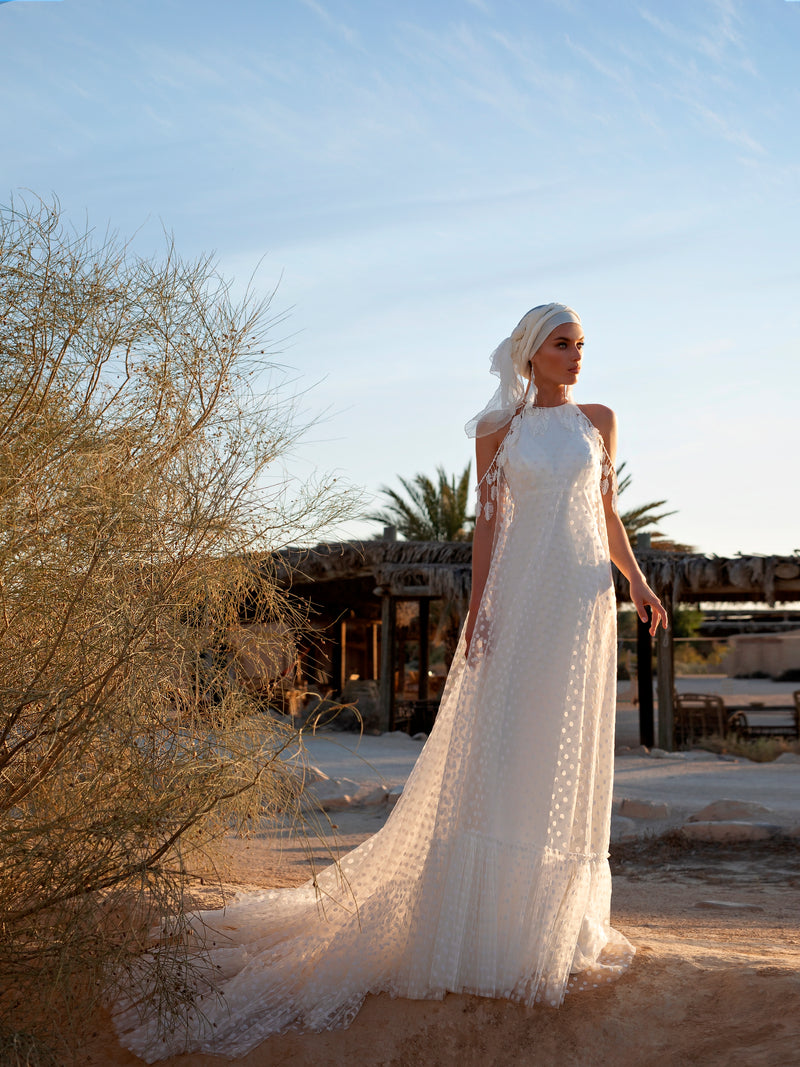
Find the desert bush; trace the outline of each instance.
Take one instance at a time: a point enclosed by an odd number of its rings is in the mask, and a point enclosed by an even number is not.
[[[174,950],[184,927],[184,897],[192,861],[226,830],[292,810],[298,789],[279,757],[292,737],[237,685],[230,640],[244,598],[283,634],[303,625],[301,614],[276,581],[270,553],[282,544],[311,537],[346,511],[347,500],[325,481],[292,487],[278,468],[300,433],[291,385],[267,342],[279,319],[249,293],[237,302],[210,258],[182,261],[170,243],[161,258],[139,258],[116,238],[70,228],[56,203],[12,203],[0,216],[0,1029],[10,1062],[43,1062],[52,1027],[91,1011],[113,975],[166,1017],[182,1006],[191,961]],[[133,965],[146,930],[157,919],[177,935],[167,952],[152,951],[147,969]]]

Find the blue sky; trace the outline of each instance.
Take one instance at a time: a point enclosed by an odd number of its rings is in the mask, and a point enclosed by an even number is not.
[[[582,314],[588,343],[576,399],[609,403],[620,418],[620,452],[634,478],[627,502],[665,497],[679,512],[664,525],[669,534],[709,552],[789,552],[800,547],[798,460],[800,381],[800,74],[800,4],[783,0],[625,0],[599,4],[594,0],[146,0],[14,1],[0,10],[0,191],[56,192],[70,216],[131,234],[143,253],[159,247],[163,223],[186,255],[216,249],[223,273],[276,292],[275,309],[290,310],[284,358],[313,389],[305,402],[308,412],[328,411],[292,461],[295,473],[333,469],[371,494],[400,474],[463,469],[472,452],[461,427],[492,391],[488,355],[530,306],[555,299],[571,304]]]

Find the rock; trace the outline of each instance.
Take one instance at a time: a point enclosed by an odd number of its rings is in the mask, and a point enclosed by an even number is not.
[[[668,755],[667,751],[658,747],[653,747],[650,751],[651,758],[656,759],[660,759],[665,757]]]
[[[611,838],[613,842],[622,842],[638,840],[639,836],[639,828],[634,820],[614,815],[613,814],[611,825]]]
[[[424,743],[427,740],[428,736],[425,732],[418,732],[411,737],[411,741],[412,740]]]
[[[319,768],[311,764],[307,764],[302,771],[303,776],[306,784],[323,781],[329,781],[330,777]]]
[[[320,808],[325,811],[333,811],[356,807],[376,806],[385,803],[388,795],[383,786],[372,784],[363,784],[346,779],[329,779],[313,784],[304,791],[304,806]]]
[[[743,910],[755,912],[763,912],[764,908],[758,905],[749,903],[726,901],[705,900],[694,903],[694,908],[721,910]]]
[[[775,759],[774,763],[800,763],[800,754],[789,752],[784,752]]]
[[[302,717],[305,727],[315,729],[328,728],[337,730],[341,729],[344,715],[341,705],[337,702],[322,698],[317,694],[313,694],[302,713]],[[353,709],[349,708],[345,717],[350,722],[350,726],[354,729],[359,728],[360,722],[355,715]]]
[[[365,730],[374,729],[380,722],[380,704],[378,684],[375,680],[354,679],[347,682],[341,693],[340,698],[343,708],[340,718],[342,729],[359,729],[362,725]]]
[[[668,804],[632,798],[622,798],[619,810],[620,815],[630,819],[663,819],[670,815]]]
[[[720,799],[710,804],[688,817],[688,822],[729,821],[734,820],[738,821],[747,820],[749,816],[758,815],[768,813],[772,810],[755,802],[746,802],[728,799]]]
[[[386,797],[386,801],[389,807],[393,807],[401,797],[403,792],[403,785],[399,785],[392,788],[388,793]]]
[[[364,786],[355,797],[352,802],[359,806],[377,806],[386,803],[388,796],[388,792],[383,785]]]
[[[681,828],[681,833],[690,840],[710,842],[732,842],[764,840],[781,833],[781,827],[769,824],[737,821],[709,821],[703,822],[686,823]]]

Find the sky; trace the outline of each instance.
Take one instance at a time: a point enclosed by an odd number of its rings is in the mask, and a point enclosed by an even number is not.
[[[273,311],[289,313],[275,338],[303,389],[305,418],[320,417],[290,461],[299,478],[324,470],[363,489],[368,510],[381,507],[380,487],[420,473],[461,472],[473,456],[462,426],[493,393],[489,354],[531,306],[556,300],[579,310],[587,341],[576,400],[609,404],[620,418],[620,455],[633,477],[623,507],[663,498],[678,512],[662,524],[667,535],[710,553],[790,553],[800,548],[800,258],[800,1],[785,0],[385,0],[14,0],[0,4],[0,204],[23,190],[58,196],[68,217],[132,236],[134,249],[148,255],[162,247],[165,227],[185,257],[215,250],[223,275],[273,297]],[[380,527],[353,521],[339,534],[372,537]]]

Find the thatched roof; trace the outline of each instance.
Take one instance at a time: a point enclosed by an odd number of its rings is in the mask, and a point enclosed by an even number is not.
[[[778,601],[800,601],[800,556],[777,556],[743,555],[732,557],[707,556],[694,553],[673,553],[651,550],[637,552],[636,556],[648,581],[658,593],[670,595],[673,603],[728,601],[732,602],[763,601],[772,606]],[[617,592],[621,599],[627,599],[627,581],[615,572]]]
[[[374,589],[402,598],[429,596],[468,601],[470,591],[472,546],[470,542],[375,541],[324,543],[309,549],[289,549],[277,554],[276,560],[280,577],[300,592],[305,586],[358,579],[374,582]],[[635,554],[647,578],[657,592],[669,594],[673,602],[760,601],[772,605],[777,601],[800,601],[800,556],[775,556],[743,555],[730,558],[642,549]],[[627,581],[615,571],[615,579],[618,597],[624,601],[628,597]]]
[[[467,542],[376,541],[325,543],[310,549],[290,549],[279,553],[279,574],[296,589],[305,585],[371,577],[375,588],[401,598],[415,598],[427,596],[468,601],[471,581],[471,544]]]

